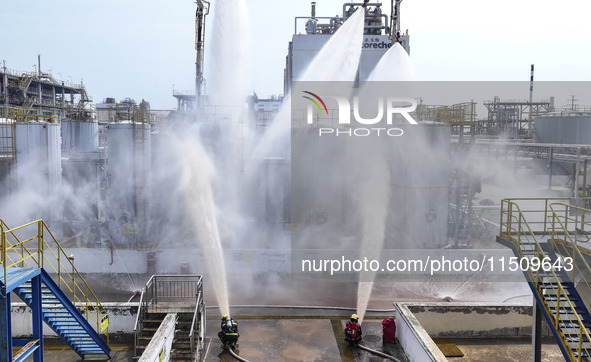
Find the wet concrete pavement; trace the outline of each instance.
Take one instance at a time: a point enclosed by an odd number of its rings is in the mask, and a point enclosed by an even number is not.
[[[247,320],[239,321],[240,338],[239,343],[239,349],[235,352],[242,357],[254,361],[332,361],[336,362],[341,360],[339,349],[334,336],[332,325],[330,319],[318,320],[298,319],[294,320],[284,319],[277,319],[273,320]],[[219,339],[211,337],[206,348],[208,355],[204,361],[236,361],[227,351],[221,349]],[[210,320],[208,324],[208,335],[215,335],[219,329],[219,322]]]
[[[238,319],[241,336],[237,353],[244,358],[252,362],[279,361],[341,361],[370,362],[385,361],[382,357],[376,356],[359,349],[352,349],[345,344],[343,331],[347,318],[308,319],[299,317],[295,319],[256,319],[252,317],[245,319]],[[483,339],[452,339],[465,355],[458,358],[449,358],[449,361],[494,362],[517,362],[531,359],[531,344],[528,338],[505,338]],[[363,323],[364,345],[368,347],[391,355],[404,362],[408,361],[398,344],[383,344],[381,336],[381,318],[373,319],[366,318]],[[221,349],[217,335],[220,320],[212,318],[208,320],[204,362],[223,362],[236,361],[228,352]],[[90,358],[83,360],[73,351],[64,345],[46,345],[44,356],[46,362],[106,361],[102,358]],[[554,340],[550,338],[543,341],[542,362],[549,362],[565,360]],[[112,362],[133,361],[133,346],[123,345],[112,345]],[[26,361],[34,362],[31,355]]]
[[[111,345],[112,352],[110,361],[102,357],[89,357],[85,359],[81,359],[80,356],[66,345],[46,345],[44,351],[44,362],[71,362],[94,361],[126,362],[133,361],[133,353],[134,351],[133,346],[123,345]],[[24,361],[29,362],[33,362],[34,360],[33,356],[30,356]]]

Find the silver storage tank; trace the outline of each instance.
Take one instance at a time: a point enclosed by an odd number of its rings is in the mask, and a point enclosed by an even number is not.
[[[587,115],[559,115],[555,116],[539,117],[534,120],[534,126],[536,138],[538,142],[563,144],[591,144],[591,114]]]
[[[448,223],[448,208],[450,179],[449,174],[451,164],[450,125],[441,123],[421,124],[411,126],[401,126],[405,133],[392,142],[391,156],[389,160],[391,173],[391,187],[390,208],[386,229],[385,248],[439,248],[447,245]]]
[[[17,122],[15,125],[16,185],[19,195],[23,195],[21,207],[27,208],[29,218],[36,219],[42,218],[50,224],[60,220],[62,216],[62,200],[61,196],[62,176],[62,160],[60,130],[60,124],[56,123],[34,122]]]
[[[62,149],[64,154],[75,153],[78,155],[82,155],[86,153],[98,153],[99,149],[99,127],[97,121],[89,122],[85,122],[68,120],[64,120],[62,123]]]
[[[142,230],[147,221],[149,200],[151,192],[150,180],[151,168],[151,125],[144,123],[136,123],[129,121],[125,121],[117,123],[109,123],[107,130],[107,159],[108,181],[107,198],[109,206],[110,218],[119,224],[124,235],[123,239],[128,241],[137,240],[138,230]]]
[[[64,239],[79,247],[95,247],[101,240],[96,234],[89,232],[97,229],[93,227],[98,222],[99,208],[101,204],[100,193],[100,182],[105,179],[103,174],[102,160],[99,154],[99,127],[96,121],[83,121],[63,120],[62,124],[63,181],[66,186],[64,196]]]
[[[5,118],[0,118],[0,198],[6,197],[16,190],[16,180],[14,174],[15,157],[14,120]]]
[[[359,238],[351,239],[346,237],[357,235],[369,218],[380,217],[377,208],[386,207],[384,249],[424,249],[439,248],[447,245],[451,150],[449,125],[438,123],[428,124],[422,123],[418,125],[397,125],[405,134],[398,136],[351,137],[346,135],[317,137],[317,129],[292,129],[292,163],[290,203],[290,222],[300,226],[302,230],[296,241],[301,248],[314,248],[319,239],[326,243],[334,238],[333,248],[353,248],[359,246]]]

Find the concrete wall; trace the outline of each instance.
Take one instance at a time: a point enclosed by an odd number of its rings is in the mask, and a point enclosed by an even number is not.
[[[133,330],[137,314],[137,302],[135,303],[103,303],[109,314],[109,337],[111,343],[128,343],[133,342]],[[32,335],[32,310],[23,303],[12,303],[11,309],[12,323],[12,332],[14,337],[24,337]],[[56,334],[44,323],[44,335],[46,336],[58,338]],[[82,308],[78,307],[79,311],[83,312]]]
[[[414,303],[407,305],[409,309],[432,338],[444,337],[469,338],[488,337],[531,336],[532,316],[532,305],[499,305],[471,303]],[[549,329],[545,324],[544,335],[552,335]]]
[[[67,248],[66,253],[75,257],[74,264],[79,272],[85,274],[103,274],[116,273],[124,275],[132,274],[189,274],[208,275],[205,257],[198,251],[197,244],[195,248],[171,248],[153,251],[122,249],[98,248],[94,249],[86,248]],[[243,273],[246,268],[253,273],[266,273],[271,271],[286,272],[290,271],[290,250],[269,250],[237,249],[227,251],[225,255],[228,263],[232,262],[237,268],[229,273]]]
[[[396,304],[397,338],[404,351],[411,362],[442,361],[447,361],[446,357],[442,353],[426,331],[422,327],[419,322],[414,316],[410,310],[406,305],[400,305]]]

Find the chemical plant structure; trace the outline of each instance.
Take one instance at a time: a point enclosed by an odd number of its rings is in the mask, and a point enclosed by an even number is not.
[[[42,71],[40,55],[34,73],[0,68],[0,187],[3,278],[1,309],[13,311],[3,314],[4,328],[0,360],[20,361],[33,354],[36,362],[43,360],[43,322],[80,356],[113,357],[108,341],[132,345],[125,357],[148,361],[214,361],[263,354],[273,360],[283,358],[281,347],[306,359],[369,360],[373,354],[396,361],[442,361],[462,355],[476,358],[483,338],[496,338],[489,358],[519,339],[536,362],[541,360],[543,342],[546,355],[579,362],[591,358],[590,261],[588,214],[590,210],[591,109],[572,102],[564,108],[554,104],[566,91],[535,101],[534,64],[530,67],[529,100],[506,99],[481,89],[468,89],[466,100],[450,104],[413,95],[414,108],[408,115],[419,124],[409,125],[399,113],[391,123],[406,137],[370,138],[374,143],[357,143],[350,137],[310,137],[325,122],[334,134],[352,135],[352,126],[339,124],[337,105],[301,88],[312,62],[357,12],[363,12],[363,40],[351,92],[359,92],[391,48],[403,49],[405,60],[411,53],[409,30],[401,30],[400,0],[391,0],[388,15],[382,2],[345,2],[339,15],[326,17],[316,15],[316,2],[312,2],[309,16],[295,16],[293,35],[286,48],[283,95],[260,99],[256,93],[241,98],[242,104],[216,104],[216,98],[205,90],[206,20],[210,15],[210,1],[195,0],[195,90],[173,90],[176,110],[152,110],[147,100],[105,98],[95,103],[83,84],[74,84]],[[459,275],[395,277],[400,283],[380,290],[384,279],[376,279],[372,298],[394,304],[394,309],[367,309],[363,342],[348,347],[340,335],[350,315],[361,311],[329,303],[355,303],[354,297],[336,298],[342,287],[303,277],[308,284],[289,283],[299,255],[316,255],[326,249],[348,252],[364,242],[366,224],[381,232],[382,244],[372,252],[406,255],[469,255],[483,261],[479,270]],[[236,305],[236,295],[225,296],[240,327],[240,343],[218,348],[215,336],[223,310],[221,285],[253,304],[265,295],[277,305]],[[252,143],[266,143],[289,99],[304,91],[317,106],[292,104],[289,146],[267,147],[262,157]],[[218,169],[209,181],[209,158],[200,156],[200,148],[171,148],[175,127],[189,124]],[[482,267],[490,268],[512,258],[520,260],[515,290],[490,282]],[[216,241],[220,259],[233,266],[223,270],[223,283],[210,268],[205,244],[191,244],[205,235]],[[374,161],[389,174],[382,185],[376,176],[368,189],[351,169],[375,175]],[[356,147],[383,151],[383,158],[355,159]],[[380,338],[387,318],[394,327],[394,344]],[[100,303],[85,280],[94,281],[111,303]],[[266,339],[248,334],[248,328],[282,331]],[[386,190],[366,206],[358,199],[385,186]],[[514,190],[527,193],[528,198],[506,198]],[[207,207],[209,193],[223,197]],[[355,290],[360,282],[348,280],[342,285]],[[178,158],[198,166],[193,174]],[[298,335],[304,319],[310,335]],[[487,291],[503,296],[489,303]],[[191,150],[194,154],[178,156],[177,150]],[[552,267],[533,270],[534,262]],[[506,304],[515,297],[526,303]],[[10,295],[24,301],[12,305]],[[333,157],[336,149],[347,157]],[[13,355],[17,344],[25,345]],[[506,179],[517,180],[507,187]]]

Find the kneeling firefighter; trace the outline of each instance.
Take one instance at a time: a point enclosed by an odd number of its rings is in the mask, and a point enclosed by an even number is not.
[[[357,346],[361,342],[362,338],[362,333],[361,326],[358,321],[359,317],[355,314],[353,314],[348,322],[347,322],[345,330],[345,340],[349,345],[353,346]]]
[[[226,348],[230,347],[233,349],[238,347],[238,337],[239,339],[238,325],[236,321],[226,314],[224,314],[221,320],[221,331],[217,334],[222,343],[222,348]]]

